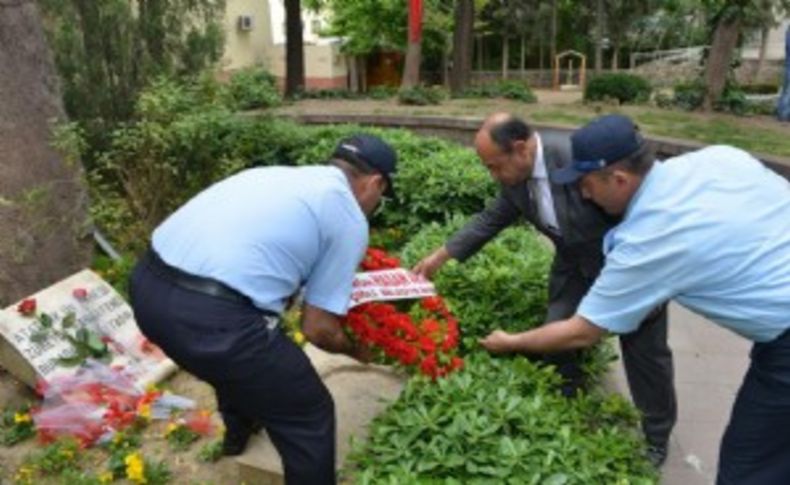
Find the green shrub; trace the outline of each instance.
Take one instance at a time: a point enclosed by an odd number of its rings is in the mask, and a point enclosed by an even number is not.
[[[421,106],[430,105],[438,105],[449,96],[443,87],[435,86],[428,87],[421,85],[413,87],[399,90],[398,95],[398,100],[400,104]]]
[[[258,67],[241,69],[233,74],[226,88],[229,104],[232,109],[243,110],[266,108],[276,106],[281,103],[281,97],[277,89],[274,76],[264,69]]]
[[[332,89],[306,90],[300,93],[295,97],[298,99],[356,99],[361,97],[359,94],[343,88],[334,88]]]
[[[397,95],[398,91],[398,87],[388,86],[383,85],[381,86],[375,86],[371,88],[367,91],[367,96],[373,99],[378,99],[378,100],[391,98]]]
[[[655,484],[658,479],[656,472],[643,455],[645,446],[637,427],[637,413],[625,399],[616,394],[607,396],[597,392],[566,399],[556,392],[558,376],[546,368],[535,365],[523,357],[494,358],[483,352],[467,356],[464,369],[434,383],[421,378],[411,379],[395,403],[373,421],[367,441],[354,443],[343,474],[355,483],[423,483],[427,484],[496,483],[577,484],[608,483]]]
[[[500,98],[512,99],[528,103],[533,103],[538,100],[526,82],[514,80],[498,80],[498,81],[470,87],[463,92],[460,97],[469,98]]]
[[[685,110],[694,110],[701,107],[705,96],[706,87],[702,80],[698,80],[693,82],[679,84],[674,87],[674,105]],[[728,112],[738,115],[746,114],[749,110],[749,104],[744,93],[739,87],[728,81],[720,98],[716,103],[714,107],[715,111]]]
[[[700,81],[696,81],[689,83],[682,83],[674,86],[674,105],[685,110],[695,110],[701,106],[704,98],[705,92],[704,84]]]
[[[537,232],[527,226],[515,226],[506,229],[463,264],[451,259],[434,277],[436,288],[446,299],[459,320],[461,335],[461,348],[466,351],[479,347],[478,340],[497,328],[518,333],[544,324],[547,305],[549,272],[554,253]],[[424,227],[403,247],[400,256],[405,267],[410,267],[439,247],[469,219],[463,216],[455,216],[445,225],[432,224]],[[597,381],[607,371],[610,364],[617,357],[607,341],[584,351],[580,357],[580,364],[585,374],[593,381]]]
[[[547,300],[547,284],[552,255],[550,247],[529,227],[510,227],[487,244],[473,257],[461,264],[452,259],[434,276],[434,282],[440,294],[444,295],[460,323],[463,344],[466,349],[478,347],[477,340],[497,328],[512,331],[522,331],[538,326],[544,322]],[[411,267],[445,242],[449,236],[462,227],[468,218],[456,215],[447,225],[432,224],[425,227],[408,242],[401,252],[401,257],[406,267]]]
[[[294,150],[292,159],[301,164],[314,164],[328,159],[339,139],[354,133],[364,132],[378,135],[391,144],[399,155],[398,173],[395,179],[396,199],[387,202],[374,220],[376,227],[399,228],[411,234],[428,222],[444,222],[454,213],[470,214],[478,212],[495,193],[495,185],[472,151],[459,145],[436,138],[419,136],[405,130],[380,129],[346,125],[329,125],[317,127],[300,127],[294,124],[294,129],[308,133],[310,142]]]
[[[624,73],[610,73],[597,76],[590,81],[585,88],[584,95],[584,101],[605,101],[609,99],[616,99],[620,104],[637,103],[646,102],[650,97],[652,90],[650,83],[646,80],[638,76]]]

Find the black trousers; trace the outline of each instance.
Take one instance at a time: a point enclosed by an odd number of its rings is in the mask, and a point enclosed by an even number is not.
[[[626,376],[634,403],[641,414],[641,425],[648,443],[654,445],[666,445],[677,419],[677,404],[674,383],[674,370],[671,350],[668,345],[667,319],[668,315],[667,304],[663,304],[648,315],[635,332],[619,336]],[[554,262],[549,278],[549,300],[546,321],[550,322],[569,318],[576,313],[579,304],[595,280],[582,274],[581,270],[558,255]],[[583,373],[578,364],[579,352],[565,352],[546,356],[544,360],[555,365],[566,381],[562,391],[567,395],[572,394],[583,384]]]
[[[182,368],[213,386],[227,432],[246,432],[255,424],[262,424],[282,458],[286,482],[290,484],[335,484],[335,416],[333,399],[303,351],[276,328],[267,328],[265,314],[250,304],[225,300],[182,288],[153,270],[144,258],[136,267],[131,275],[130,296],[136,320],[143,334],[158,346]]]
[[[735,401],[730,419],[721,442],[717,481],[717,485],[785,485],[790,483],[790,330],[771,342],[755,344],[751,352],[751,363]]]

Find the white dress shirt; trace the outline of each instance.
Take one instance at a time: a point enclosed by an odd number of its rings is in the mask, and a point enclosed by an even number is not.
[[[537,147],[532,176],[527,181],[529,190],[537,204],[538,216],[543,224],[559,234],[559,226],[554,206],[548,174],[545,162],[541,138],[536,134]]]

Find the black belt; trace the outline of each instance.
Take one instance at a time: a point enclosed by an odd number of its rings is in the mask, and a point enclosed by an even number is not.
[[[159,255],[152,249],[148,249],[146,256],[148,266],[152,271],[179,287],[206,295],[234,302],[252,305],[252,300],[248,297],[221,282],[211,278],[194,275],[172,266],[163,261]],[[263,311],[269,313],[276,317],[276,313],[272,312]]]

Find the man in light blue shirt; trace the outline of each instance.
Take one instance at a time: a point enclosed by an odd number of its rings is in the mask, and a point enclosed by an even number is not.
[[[267,167],[246,170],[217,183],[195,196],[171,215],[153,233],[151,248],[132,273],[130,295],[135,317],[142,332],[180,366],[213,386],[226,429],[223,451],[227,455],[241,454],[253,430],[264,426],[283,460],[286,483],[335,484],[335,418],[332,398],[305,354],[277,326],[288,301],[303,289],[301,324],[306,340],[329,352],[344,353],[366,363],[370,357],[368,349],[355,346],[346,336],[340,324],[349,304],[353,277],[368,244],[368,217],[386,192],[392,193],[392,177],[396,168],[396,153],[384,141],[372,135],[357,135],[340,141],[328,165],[305,167]]]
[[[623,221],[604,238],[605,267],[579,306],[576,316],[521,334],[494,332],[480,342],[489,350],[535,352],[559,351],[591,345],[609,332],[622,334],[634,331],[643,317],[658,303],[672,299],[755,343],[750,368],[739,392],[721,445],[718,479],[719,484],[790,484],[790,184],[745,152],[732,147],[713,146],[656,164],[633,123],[624,116],[610,115],[595,120],[573,134],[573,163],[550,174],[556,183],[579,183],[583,194],[611,214],[624,214]]]

